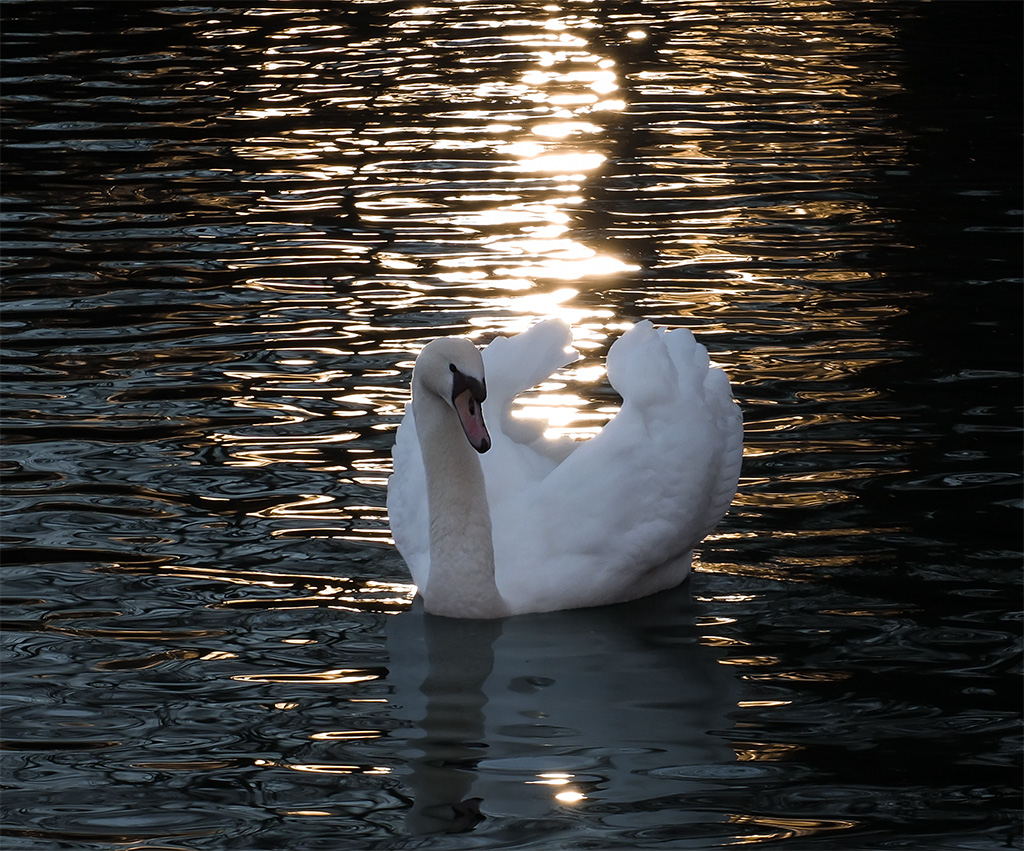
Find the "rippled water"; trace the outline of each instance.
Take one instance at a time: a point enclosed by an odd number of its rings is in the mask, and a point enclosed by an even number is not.
[[[3,3],[5,640],[3,811],[4,849],[708,848],[734,844],[863,849],[1020,848],[1020,5],[829,2],[387,2],[200,5],[16,2]],[[392,442],[417,348],[438,334],[469,333],[482,342],[552,315],[572,320],[585,357],[524,408],[583,438],[615,411],[601,368],[608,344],[636,319],[691,327],[732,379],[747,422],[743,482],[733,510],[701,549],[693,581],[679,591],[625,607],[519,618],[488,627],[424,619],[390,539],[384,501]]]

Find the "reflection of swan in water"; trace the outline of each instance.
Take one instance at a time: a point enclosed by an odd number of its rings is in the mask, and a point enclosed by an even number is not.
[[[696,779],[708,765],[735,765],[735,752],[707,731],[732,727],[724,715],[735,706],[735,682],[728,669],[717,664],[718,651],[700,643],[688,586],[633,603],[567,612],[531,615],[502,621],[443,618],[423,613],[420,601],[410,610],[389,620],[387,630],[396,715],[410,722],[407,779],[415,801],[407,823],[411,833],[452,832],[471,829],[479,819],[478,807],[495,816],[540,817],[569,805],[586,806],[588,801],[625,804],[707,788],[707,783]],[[671,819],[685,821],[686,815],[675,812]]]
[[[709,366],[708,353],[686,328],[662,332],[641,321],[615,341],[607,357],[608,379],[624,398],[620,411],[594,438],[580,442],[547,439],[540,427],[511,417],[512,400],[575,358],[567,324],[550,319],[512,338],[498,338],[481,353],[465,338],[436,339],[421,350],[413,374],[413,397],[396,438],[387,502],[394,537],[430,612],[457,617],[489,617],[605,605],[634,599],[679,585],[689,573],[692,550],[726,513],[735,492],[742,453],[742,422],[725,374]],[[484,407],[492,426],[490,434],[484,422]]]

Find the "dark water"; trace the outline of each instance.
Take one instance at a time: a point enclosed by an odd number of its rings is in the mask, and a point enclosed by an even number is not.
[[[1020,847],[1020,4],[813,2],[368,2],[326,4],[3,3],[4,525],[3,849],[709,848],[739,844],[824,849],[991,849]],[[615,406],[599,369],[610,341],[640,317],[693,328],[732,379],[747,422],[744,475],[734,508],[701,549],[694,579],[677,593],[613,609],[526,617],[487,627],[423,619],[390,539],[384,505],[389,452],[417,347],[437,334],[470,333],[483,341],[553,315],[572,320],[586,356],[537,408],[566,433],[591,433]]]

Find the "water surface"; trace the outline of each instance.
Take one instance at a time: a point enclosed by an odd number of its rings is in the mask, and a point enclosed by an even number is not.
[[[820,848],[982,849],[1020,847],[1020,9],[1019,5],[799,2],[516,3],[490,2],[211,5],[3,3],[4,287],[4,848],[15,849],[709,848],[739,844]],[[601,367],[609,344],[635,320],[692,328],[732,380],[747,425],[743,480],[733,509],[699,551],[694,578],[679,591],[631,606],[515,619],[483,630],[423,617],[388,532],[384,485],[416,351],[439,334],[468,334],[482,343],[554,315],[573,322],[583,359],[524,403],[524,412],[583,439],[616,410]]]

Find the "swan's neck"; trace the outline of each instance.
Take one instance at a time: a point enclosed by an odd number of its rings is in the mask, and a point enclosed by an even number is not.
[[[421,589],[426,610],[433,614],[467,618],[493,618],[509,614],[496,586],[491,519],[479,457],[466,438],[455,412],[438,396],[423,388],[417,394],[414,386],[413,409],[426,475],[430,529],[430,569],[425,589]]]

